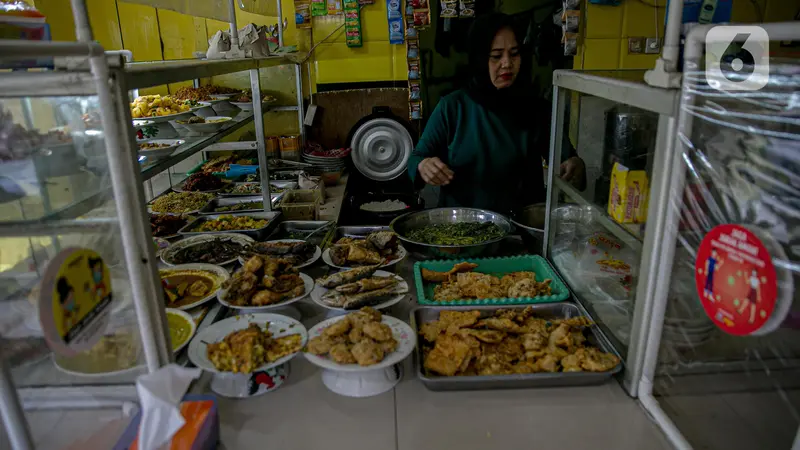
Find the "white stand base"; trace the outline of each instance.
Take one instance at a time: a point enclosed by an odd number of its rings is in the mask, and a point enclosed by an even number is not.
[[[655,87],[668,88],[680,88],[682,80],[682,73],[678,72],[668,72],[666,69],[666,62],[660,57],[656,62],[656,64],[654,68],[646,72],[644,78],[647,84]]]
[[[247,398],[259,396],[272,391],[280,387],[285,381],[289,374],[289,363],[287,363],[264,371],[248,374],[216,373],[213,376],[210,387],[213,392],[221,396],[231,398]]]
[[[361,398],[375,396],[381,394],[390,390],[396,386],[402,378],[403,369],[401,363],[388,368],[361,372],[340,372],[329,370],[323,370],[322,375],[322,380],[326,387],[333,392],[344,396]]]

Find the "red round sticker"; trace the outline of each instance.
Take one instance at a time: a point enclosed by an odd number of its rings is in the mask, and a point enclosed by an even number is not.
[[[748,229],[739,225],[725,224],[713,228],[704,238],[699,247],[695,264],[695,277],[697,291],[706,313],[717,326],[727,333],[740,336],[748,335],[761,329],[770,318],[776,306],[777,290],[776,273],[771,256],[759,238]]]

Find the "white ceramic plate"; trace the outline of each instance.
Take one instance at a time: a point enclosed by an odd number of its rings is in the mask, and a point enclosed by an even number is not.
[[[179,113],[161,116],[151,116],[139,118],[135,118],[134,120],[144,120],[151,121],[154,123],[158,123],[172,121],[182,119],[194,115],[193,111],[194,111],[200,108],[196,107],[186,111]]]
[[[188,357],[195,366],[207,371],[217,373],[228,373],[217,370],[208,358],[206,351],[206,343],[215,343],[221,341],[230,333],[247,328],[250,323],[256,323],[263,328],[269,322],[269,330],[275,339],[294,334],[302,334],[301,349],[305,347],[308,339],[308,332],[301,323],[291,318],[281,315],[260,313],[258,314],[248,314],[231,317],[213,324],[198,332],[189,344]],[[254,372],[266,370],[278,366],[287,362],[297,355],[300,351],[279,359],[274,362],[265,364],[255,369]]]
[[[306,267],[312,264],[318,260],[321,256],[322,252],[319,246],[316,246],[315,252],[311,258],[300,264],[292,267],[299,269]],[[294,239],[282,239],[276,240],[267,241],[267,243],[286,242],[284,243],[297,242],[305,242],[304,240]],[[242,264],[244,264],[246,260],[243,256],[239,256],[238,261]]]
[[[167,147],[152,149],[139,149],[138,153],[143,156],[157,158],[171,155],[177,148],[179,146],[185,143],[185,140],[179,139],[152,139],[150,140],[145,140],[138,142],[139,145],[147,143],[166,144],[169,146]]]
[[[207,123],[179,123],[177,124],[193,132],[208,133],[216,132],[232,121],[232,118],[227,116],[210,116],[205,118],[205,120],[219,120],[219,122]]]
[[[416,335],[408,324],[394,317],[383,315],[382,322],[390,327],[392,331],[393,338],[398,342],[398,346],[395,351],[384,357],[383,361],[377,364],[369,366],[360,366],[357,364],[352,364],[344,365],[333,362],[328,356],[322,357],[308,353],[304,353],[304,356],[313,364],[325,369],[342,372],[358,372],[382,369],[389,367],[402,361],[414,350],[416,343]],[[334,323],[344,319],[347,316],[338,316],[323,321],[311,328],[308,332],[308,338],[311,339],[320,335],[325,328]]]
[[[217,294],[217,297],[220,303],[230,308],[247,311],[264,311],[287,306],[304,298],[309,295],[314,288],[314,282],[312,278],[303,273],[299,273],[299,275],[303,281],[304,285],[304,292],[299,296],[285,300],[281,302],[269,305],[261,306],[239,306],[231,304],[223,300],[224,297],[228,290],[226,289],[220,289]]]
[[[211,98],[215,100],[227,100],[237,95],[241,95],[241,93],[231,93],[229,94],[214,94],[210,95]]]
[[[408,295],[409,291],[409,285],[403,278],[398,275],[388,272],[379,270],[374,273],[373,276],[384,277],[393,277],[399,280],[401,282],[394,287],[399,291],[405,289],[404,293],[399,293],[394,297],[381,303],[371,306],[373,308],[377,310],[385,309],[396,304]],[[312,300],[317,304],[327,309],[339,311],[350,311],[343,308],[335,307],[328,305],[322,300],[322,296],[326,294],[330,289],[317,285],[315,285],[311,295]]]
[[[168,315],[172,314],[180,317],[188,322],[190,326],[191,330],[188,337],[181,343],[173,349],[173,353],[176,353],[183,349],[190,342],[196,331],[197,326],[192,317],[187,313],[181,310],[170,308],[166,308],[166,314]],[[173,345],[176,343],[172,343]]]
[[[250,237],[243,234],[231,233],[221,233],[212,235],[201,235],[189,237],[177,242],[161,252],[161,260],[166,264],[170,266],[175,266],[179,264],[173,261],[174,255],[179,251],[186,248],[206,242],[211,241],[217,238],[228,239],[243,246],[251,245],[255,241]],[[237,261],[237,257],[220,262],[214,264],[216,265],[223,266]]]
[[[218,291],[223,283],[231,277],[228,271],[221,267],[216,265],[206,264],[184,264],[170,267],[165,269],[161,269],[159,273],[162,271],[191,270],[200,270],[207,271],[220,278],[219,288],[208,293],[209,294],[193,303],[177,307],[174,309],[187,310],[205,303],[216,297]]]
[[[364,267],[362,266],[340,266],[333,264],[330,255],[331,248],[327,248],[322,254],[322,258],[325,263],[332,267],[343,269],[352,269],[358,267]],[[407,256],[407,252],[401,244],[398,244],[398,253],[397,258],[392,260],[389,262],[381,265],[381,267],[386,267],[391,266],[396,264]]]

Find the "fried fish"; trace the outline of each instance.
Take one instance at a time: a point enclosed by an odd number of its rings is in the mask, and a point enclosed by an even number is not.
[[[362,279],[355,282],[335,287],[335,290],[343,294],[354,294],[383,288],[395,285],[399,283],[395,277],[391,276],[387,277],[373,276],[373,277]]]
[[[327,288],[332,288],[357,281],[364,278],[371,277],[380,266],[381,265],[374,265],[372,266],[366,266],[339,272],[316,280],[316,283]]]

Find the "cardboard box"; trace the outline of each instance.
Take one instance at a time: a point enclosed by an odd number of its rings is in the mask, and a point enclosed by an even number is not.
[[[612,169],[608,208],[608,214],[619,223],[645,223],[647,216],[647,212],[649,192],[649,182],[646,172],[641,170],[631,170],[619,163],[615,163]]]

